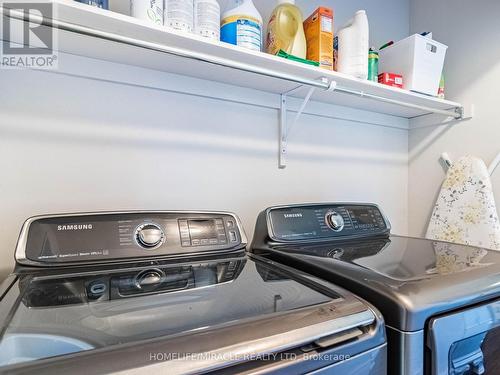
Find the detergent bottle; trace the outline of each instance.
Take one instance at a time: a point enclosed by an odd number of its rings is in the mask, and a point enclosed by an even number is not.
[[[266,51],[271,54],[276,55],[281,49],[287,53],[300,58],[305,59],[307,54],[307,50],[306,39],[304,31],[302,14],[299,8],[295,4],[295,0],[277,0],[278,5],[274,10],[271,15],[268,26],[268,31],[266,43]]]
[[[351,75],[360,79],[367,79],[368,75],[369,30],[369,26],[367,16],[365,10],[359,10],[354,16],[343,28],[338,31],[338,50],[337,71],[343,73]]]
[[[231,0],[229,8],[222,14],[221,27],[221,41],[253,50],[262,51],[262,36],[263,22],[262,17],[251,0]]]

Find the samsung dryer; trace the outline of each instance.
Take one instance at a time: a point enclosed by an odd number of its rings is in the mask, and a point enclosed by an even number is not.
[[[263,211],[258,218],[251,250],[254,254],[301,270],[339,285],[364,298],[381,311],[387,325],[389,373],[401,375],[500,374],[500,266],[500,252],[442,242],[390,235],[390,223],[377,205],[366,204],[332,203],[328,204],[309,204],[271,207]]]

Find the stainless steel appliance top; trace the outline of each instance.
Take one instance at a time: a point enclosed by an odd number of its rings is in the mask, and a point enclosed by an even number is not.
[[[350,204],[322,204],[270,208],[261,213],[258,220],[251,251],[300,269],[338,284],[375,304],[382,313],[387,324],[399,330],[412,331],[423,329],[428,317],[500,296],[500,252],[491,250],[435,241],[388,235],[390,226],[385,217],[376,205]],[[334,229],[328,215],[340,216],[344,224],[343,228]]]

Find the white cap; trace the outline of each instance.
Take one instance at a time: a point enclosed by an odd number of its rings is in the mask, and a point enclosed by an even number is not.
[[[286,3],[291,4],[295,4],[295,0],[277,0],[277,3],[280,4],[284,4]]]
[[[356,14],[366,14],[366,11],[364,10],[359,10],[354,14],[358,15]]]

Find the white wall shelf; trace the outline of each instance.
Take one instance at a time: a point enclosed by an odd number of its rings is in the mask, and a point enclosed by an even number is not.
[[[435,114],[456,120],[464,117],[462,104],[410,92],[291,61],[263,53],[250,51],[220,42],[213,42],[190,34],[180,33],[146,23],[128,16],[92,7],[69,0],[53,0],[55,19],[49,20],[33,15],[29,16],[32,21],[43,23],[47,27],[57,28],[57,50],[65,53],[203,79],[281,95],[281,113],[287,115],[286,97],[303,98],[309,100],[409,119],[430,114]],[[280,167],[285,165],[287,134],[286,116],[281,116]],[[3,16],[14,18],[19,22],[26,21],[25,14],[10,10],[2,9]],[[22,35],[13,33],[8,42],[23,43]]]

